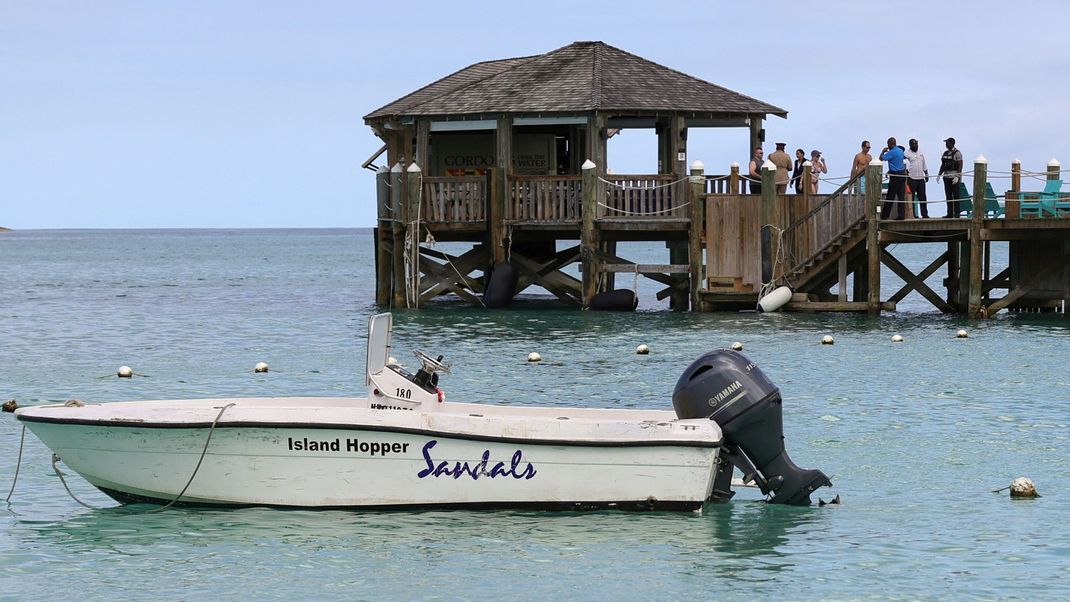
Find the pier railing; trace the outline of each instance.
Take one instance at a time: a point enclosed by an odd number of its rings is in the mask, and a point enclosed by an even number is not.
[[[734,195],[743,193],[739,188],[739,184],[740,180],[737,175],[734,188],[733,185],[733,176],[726,174],[705,174],[705,194],[716,194],[723,195],[730,194]]]
[[[423,193],[421,203],[421,220],[428,222],[461,223],[480,222],[486,220],[487,186],[487,178],[480,176],[457,176],[452,177],[423,177]]]
[[[865,211],[864,195],[861,188],[864,172],[853,177],[803,215],[789,224],[781,233],[781,245],[787,259],[786,274],[796,273],[823,253],[834,249],[846,235],[860,227],[864,223]]]
[[[684,217],[689,215],[685,206],[687,196],[681,187],[686,183],[673,175],[626,175],[610,174],[603,179],[605,195],[599,213],[600,217],[624,217],[632,219],[658,219]]]
[[[507,200],[506,220],[517,221],[579,222],[582,218],[581,209],[582,193],[580,175],[532,176],[513,175],[509,177],[509,196]]]

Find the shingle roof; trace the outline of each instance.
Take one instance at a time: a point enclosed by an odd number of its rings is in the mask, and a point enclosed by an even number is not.
[[[462,115],[484,113],[520,113],[616,111],[771,114],[786,116],[787,112],[783,109],[658,64],[601,42],[576,42],[546,54],[478,63],[460,70],[366,115],[365,120],[396,116]]]

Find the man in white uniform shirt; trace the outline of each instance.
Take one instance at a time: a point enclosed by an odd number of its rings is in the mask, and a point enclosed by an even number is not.
[[[924,156],[919,150],[918,140],[914,139],[910,139],[909,144],[909,150],[905,153],[904,157],[908,164],[908,184],[912,192],[916,194],[920,207],[921,215],[915,217],[929,218],[927,203],[926,186],[929,176]]]

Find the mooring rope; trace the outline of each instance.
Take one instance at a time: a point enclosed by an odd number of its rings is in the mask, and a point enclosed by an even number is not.
[[[182,497],[188,489],[197,475],[208,450],[214,430],[225,411],[237,404],[232,402],[222,407],[210,426],[205,442],[196,465],[191,475],[185,485],[175,498],[163,506],[145,511],[134,514],[148,514],[162,511],[176,504]],[[70,488],[58,466],[61,457],[53,452],[52,457],[52,467],[55,473],[72,499],[81,505],[89,509],[100,510],[104,508],[91,505],[79,499]]]
[[[447,262],[464,284],[467,287],[475,293],[475,290],[465,277],[460,272],[454,264],[447,253],[443,252],[443,254]],[[428,227],[425,225],[424,227],[428,237],[431,241],[434,245],[435,239]],[[507,261],[511,260],[511,225],[510,227],[510,235],[507,250],[510,258],[507,258]],[[478,299],[483,307],[487,307],[484,301],[479,295],[473,295]]]
[[[23,424],[21,429],[19,450],[17,457],[16,468],[11,487],[5,501],[9,503],[14,491],[19,475],[22,455],[23,453],[26,428],[25,424]]]

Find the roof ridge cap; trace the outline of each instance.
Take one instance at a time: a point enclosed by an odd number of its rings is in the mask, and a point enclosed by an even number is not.
[[[602,98],[602,59],[603,55],[602,50],[605,46],[604,42],[598,41],[592,43],[593,50],[592,69],[592,86],[591,95],[592,107],[595,111],[601,108]]]

